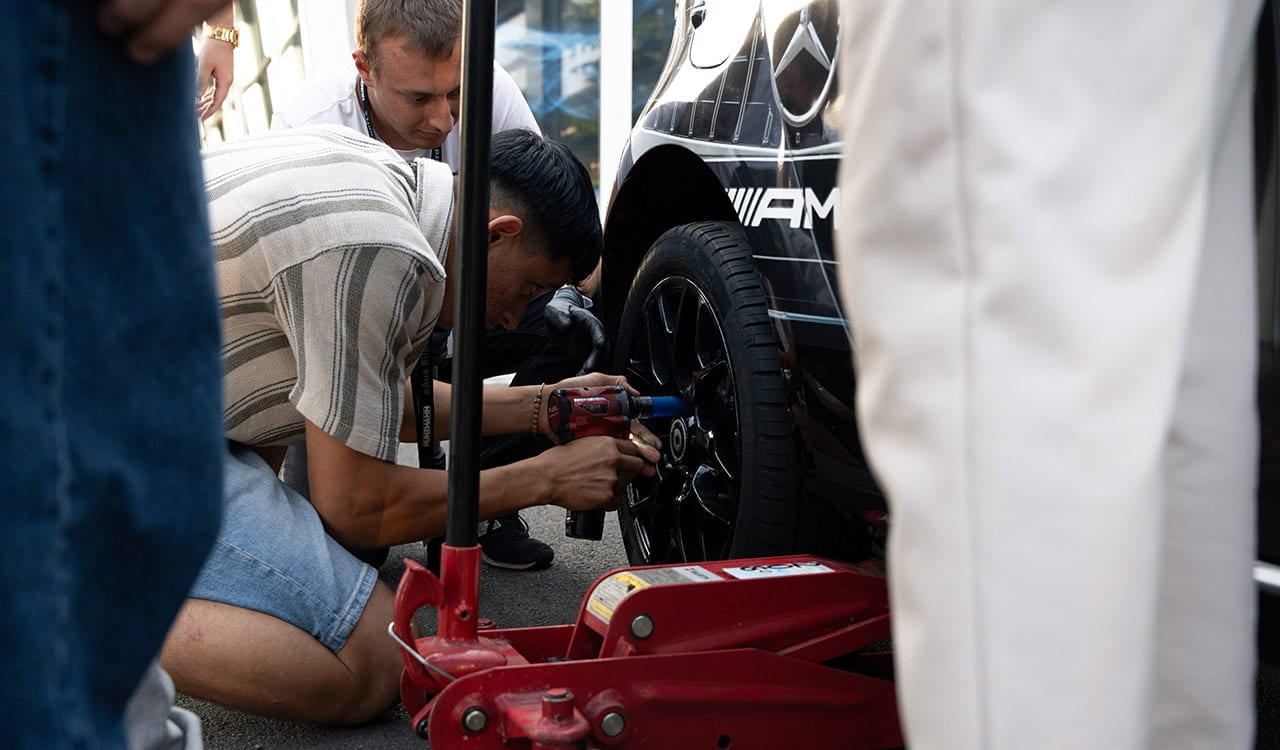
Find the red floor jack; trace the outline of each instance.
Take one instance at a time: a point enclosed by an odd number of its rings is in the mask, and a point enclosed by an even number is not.
[[[867,648],[889,639],[887,591],[882,568],[874,562],[855,565],[805,555],[622,569],[599,578],[586,594],[574,625],[499,630],[480,627],[478,517],[480,410],[464,405],[480,403],[479,340],[485,313],[485,264],[463,260],[484,257],[487,249],[488,169],[495,3],[467,1],[464,22],[458,251],[453,254],[458,286],[455,301],[454,407],[451,411],[448,517],[439,578],[412,560],[398,588],[390,634],[403,647],[402,697],[417,733],[438,749],[652,748],[657,750],[902,747],[888,654]],[[626,434],[632,406],[620,421],[609,409],[596,413],[559,393],[550,401],[561,404],[559,415],[580,435],[594,428]],[[415,612],[428,605],[438,610],[438,634],[415,639],[410,628]]]
[[[860,655],[858,651],[890,637],[884,577],[874,565],[854,565],[808,556],[775,557],[691,565],[625,568],[604,576],[591,586],[574,625],[480,631],[476,618],[478,554],[446,547],[442,582],[412,560],[398,589],[392,633],[405,649],[402,697],[417,733],[439,750],[455,748],[659,748],[664,749],[891,748],[903,746],[885,653]],[[424,605],[438,608],[439,635],[413,640],[408,627],[415,611]]]
[[[497,630],[478,625],[478,552],[444,547],[441,579],[411,560],[397,591],[391,634],[403,648],[402,698],[417,732],[440,750],[451,748],[778,748],[793,742],[804,748],[885,748],[902,746],[886,652],[859,653],[890,637],[884,572],[873,562],[856,565],[804,555],[621,569],[600,577],[587,593],[574,625]],[[563,441],[593,434],[627,435],[633,417],[678,415],[688,407],[675,397],[632,397],[619,387],[554,391],[549,398],[548,419]],[[438,609],[438,635],[414,640],[410,628],[415,613],[425,605]]]

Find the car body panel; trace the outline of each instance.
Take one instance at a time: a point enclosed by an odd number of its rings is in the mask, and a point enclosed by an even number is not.
[[[665,70],[637,123],[621,163],[606,226],[606,251],[599,294],[606,325],[612,332],[635,270],[650,244],[667,228],[697,220],[735,220],[748,230],[787,368],[807,496],[851,515],[884,503],[863,457],[854,420],[853,343],[839,299],[833,244],[839,205],[837,177],[840,159],[838,78],[834,55],[842,33],[836,0],[678,0],[674,33]],[[1262,590],[1278,596],[1264,601],[1264,616],[1280,619],[1280,409],[1280,374],[1275,344],[1280,335],[1280,268],[1275,260],[1280,234],[1280,99],[1277,95],[1278,29],[1272,2],[1267,2],[1259,29],[1256,122],[1259,270],[1259,356],[1258,389],[1261,424],[1257,555]]]

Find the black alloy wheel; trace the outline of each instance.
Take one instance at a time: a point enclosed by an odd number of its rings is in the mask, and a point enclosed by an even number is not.
[[[645,395],[677,395],[693,406],[690,416],[645,420],[665,444],[657,476],[634,481],[619,508],[619,522],[630,563],[643,564],[702,561],[787,553],[794,550],[799,511],[796,447],[782,361],[764,290],[747,240],[740,226],[719,221],[680,225],[659,237],[640,266],[627,297],[614,347],[614,367]]]

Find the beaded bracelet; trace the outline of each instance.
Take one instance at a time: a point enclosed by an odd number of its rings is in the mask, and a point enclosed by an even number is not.
[[[540,434],[539,429],[539,421],[541,405],[543,397],[543,392],[545,387],[545,383],[539,385],[539,388],[534,398],[531,425],[531,435],[536,439]]]

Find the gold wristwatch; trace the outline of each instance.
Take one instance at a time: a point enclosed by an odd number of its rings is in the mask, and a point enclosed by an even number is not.
[[[238,47],[239,39],[239,30],[234,28],[228,28],[210,25],[207,28],[206,38],[222,41],[231,44],[233,48]]]

